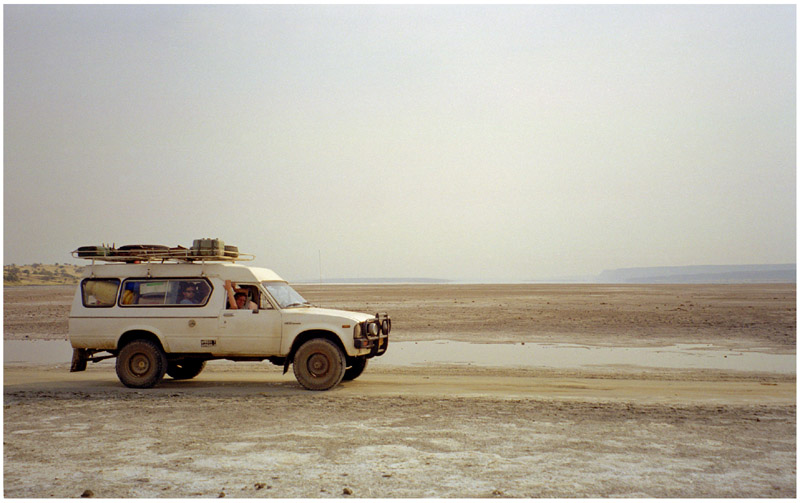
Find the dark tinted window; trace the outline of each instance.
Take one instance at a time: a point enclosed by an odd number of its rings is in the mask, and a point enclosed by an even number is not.
[[[205,279],[154,279],[149,279],[126,280],[123,284],[120,303],[123,307],[132,306],[200,306],[205,305],[211,292],[210,284]]]

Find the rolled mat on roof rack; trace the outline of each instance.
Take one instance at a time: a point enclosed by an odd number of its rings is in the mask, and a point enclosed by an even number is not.
[[[76,253],[78,258],[95,258],[107,256],[111,255],[112,248],[105,246],[83,246],[72,252],[74,256]]]
[[[168,246],[160,245],[126,245],[120,246],[117,250],[117,254],[122,255],[127,254],[131,255],[135,255],[142,252],[164,252],[170,249]]]

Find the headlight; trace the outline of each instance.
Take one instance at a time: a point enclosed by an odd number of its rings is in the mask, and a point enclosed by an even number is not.
[[[381,325],[381,329],[384,334],[388,335],[391,329],[391,321],[388,319],[384,319]]]
[[[362,328],[360,323],[356,323],[354,329],[354,338],[360,338],[362,333]]]
[[[380,331],[379,326],[376,322],[370,322],[367,327],[367,331],[370,336],[376,336],[378,335]]]

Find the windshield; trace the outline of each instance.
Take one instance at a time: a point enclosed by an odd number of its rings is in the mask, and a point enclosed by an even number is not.
[[[297,292],[289,285],[284,282],[263,281],[262,284],[279,305],[282,308],[309,306],[310,304]]]

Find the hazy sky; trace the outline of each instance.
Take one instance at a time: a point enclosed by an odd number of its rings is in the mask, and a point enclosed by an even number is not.
[[[322,277],[427,277],[480,280],[509,280],[592,274],[618,267],[795,262],[796,252],[796,6],[110,6],[4,6],[4,263],[77,262],[68,253],[81,245],[148,243],[189,246],[195,238],[217,237],[257,256],[254,265],[269,267],[290,280],[312,279]]]

